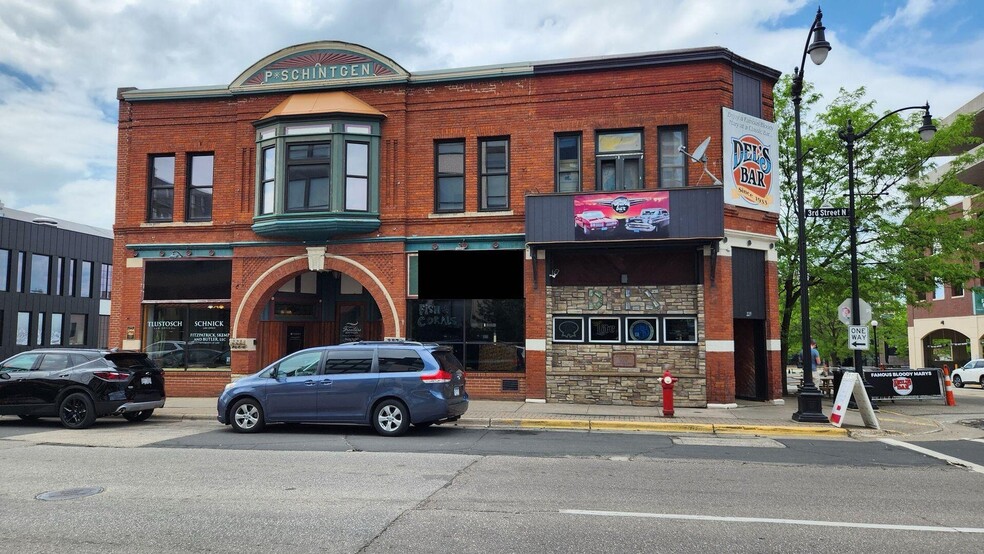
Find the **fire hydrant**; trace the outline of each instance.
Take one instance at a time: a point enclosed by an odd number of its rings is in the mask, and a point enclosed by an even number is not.
[[[674,385],[679,379],[672,376],[669,370],[665,370],[661,379],[660,379],[663,391],[663,413],[664,417],[674,417],[673,391]]]

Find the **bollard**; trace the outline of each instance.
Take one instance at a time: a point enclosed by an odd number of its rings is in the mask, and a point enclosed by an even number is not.
[[[678,381],[678,378],[672,376],[668,368],[664,373],[660,381],[662,386],[663,394],[663,413],[664,417],[673,417],[674,415],[673,393],[674,383]]]
[[[945,398],[947,406],[956,406],[953,390],[952,384],[948,370],[948,366],[944,364],[942,369],[943,369],[945,388]]]

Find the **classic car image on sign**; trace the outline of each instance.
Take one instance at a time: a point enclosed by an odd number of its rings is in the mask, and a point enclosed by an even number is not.
[[[603,231],[618,228],[618,222],[615,218],[607,217],[603,212],[596,210],[584,212],[575,216],[575,224],[583,230],[584,234],[589,234],[593,231]]]
[[[669,196],[667,191],[643,191],[608,194],[583,194],[574,197],[574,214],[575,240],[611,240],[668,238],[670,223]]]
[[[636,232],[652,232],[664,228],[669,225],[669,211],[663,208],[650,208],[648,209],[643,209],[638,216],[632,217],[625,220],[625,226],[626,230]]]

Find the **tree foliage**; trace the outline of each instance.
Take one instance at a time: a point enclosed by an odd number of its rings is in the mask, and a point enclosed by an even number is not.
[[[936,166],[935,156],[978,141],[971,136],[972,119],[965,115],[940,130],[930,142],[923,142],[916,131],[921,121],[922,111],[908,111],[885,118],[854,145],[858,268],[860,296],[873,306],[873,318],[879,321],[879,339],[903,351],[906,345],[906,304],[921,304],[938,279],[946,283],[963,283],[981,274],[976,260],[984,259],[984,221],[979,217],[981,207],[973,202],[967,212],[953,211],[953,203],[979,193],[979,189],[960,181],[957,174],[975,160],[972,154],[957,156],[943,176],[925,177]],[[809,208],[849,206],[847,146],[838,133],[850,123],[859,135],[882,117],[862,87],[852,91],[841,90],[837,98],[822,111],[816,111],[821,99],[807,84],[801,103],[801,123],[805,206]],[[845,218],[809,218],[805,221],[811,330],[824,358],[839,361],[853,354],[847,347],[846,328],[837,318],[836,307],[851,294],[849,219]],[[777,247],[780,302],[780,325],[783,359],[800,350],[801,334],[794,117],[789,75],[776,84],[775,117],[779,129],[782,208],[780,212]]]

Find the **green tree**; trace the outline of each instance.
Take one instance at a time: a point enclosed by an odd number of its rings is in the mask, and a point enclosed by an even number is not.
[[[873,306],[874,318],[879,320],[879,340],[891,339],[896,347],[904,346],[906,331],[905,305],[923,302],[937,278],[947,282],[964,282],[979,275],[976,260],[984,259],[984,222],[978,216],[982,207],[975,202],[968,217],[961,217],[950,208],[957,198],[975,195],[979,190],[958,180],[959,171],[974,161],[974,154],[958,156],[944,176],[929,181],[924,175],[935,166],[934,156],[980,140],[972,138],[972,119],[964,115],[939,130],[933,140],[923,143],[916,132],[923,112],[906,112],[886,118],[862,139],[855,142],[855,192],[860,296]],[[847,150],[838,133],[850,122],[858,134],[882,117],[860,87],[854,91],[843,90],[823,112],[815,112],[821,98],[807,83],[801,104],[803,167],[806,208],[849,206]],[[806,237],[811,329],[825,359],[844,359],[853,353],[847,349],[846,328],[837,318],[836,307],[851,294],[849,219],[845,218],[811,218],[806,221]],[[800,350],[801,339],[798,234],[793,104],[791,98],[791,78],[787,75],[776,85],[775,118],[779,128],[782,207],[779,216],[777,245],[781,351],[784,360]]]

